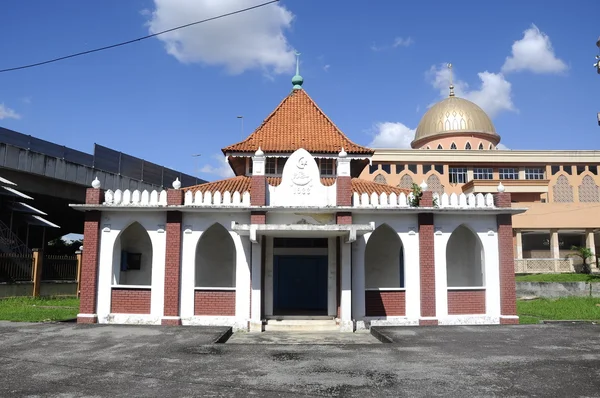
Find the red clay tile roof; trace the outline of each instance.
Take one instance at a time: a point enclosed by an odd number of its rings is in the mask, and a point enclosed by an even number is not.
[[[249,137],[242,141],[222,149],[223,153],[232,152],[255,152],[260,147],[264,152],[289,153],[293,152],[301,147],[312,153],[339,153],[342,147],[348,154],[373,154],[373,150],[356,144],[349,140],[316,104],[303,89],[292,91]]]
[[[251,184],[251,177],[247,176],[236,176],[236,177],[189,187],[183,188],[184,192],[190,191],[195,192],[199,191],[203,193],[209,191],[213,193],[218,191],[222,193],[229,191],[230,193],[237,192],[243,193],[250,190]],[[403,192],[406,194],[410,193],[410,190],[403,189],[384,184],[378,183],[357,178],[353,178],[351,182],[352,184],[352,192],[372,194],[374,192],[378,194],[384,193],[388,194],[395,193],[398,195]],[[273,186],[278,186],[281,182],[281,177],[267,177],[267,182]],[[321,178],[321,183],[326,186],[330,186],[334,184],[337,179],[330,177],[325,178]]]
[[[251,177],[245,176],[237,176],[232,178],[201,184],[184,188],[183,189],[184,192],[190,191],[194,192],[199,191],[203,193],[207,191],[213,193],[218,191],[222,193],[229,191],[230,193],[237,192],[243,193],[250,190]]]
[[[396,193],[397,196],[401,193],[404,193],[408,195],[411,191],[409,190],[395,187],[385,184],[369,181],[358,178],[352,178],[352,192],[356,192],[359,194],[365,193],[370,194],[374,192],[378,194],[385,193],[387,194]]]

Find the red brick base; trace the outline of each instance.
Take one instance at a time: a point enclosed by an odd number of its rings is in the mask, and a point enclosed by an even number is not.
[[[438,326],[438,320],[419,320],[419,326]]]
[[[448,315],[486,314],[486,309],[485,290],[448,290]]]
[[[98,319],[97,316],[89,317],[82,317],[78,316],[77,319],[77,323],[84,324],[93,324],[98,323]]]
[[[195,291],[194,298],[194,315],[198,316],[201,315],[224,316],[235,316],[235,298],[236,294],[235,290],[201,290]]]
[[[515,324],[519,324],[519,319],[517,318],[500,318],[500,324],[503,325]]]
[[[150,288],[146,289],[113,288],[111,294],[111,313],[136,314],[150,314],[151,304],[151,292]]]
[[[405,291],[365,291],[365,304],[366,316],[405,316]]]

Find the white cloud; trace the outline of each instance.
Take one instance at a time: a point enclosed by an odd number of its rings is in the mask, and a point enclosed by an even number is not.
[[[7,107],[2,103],[0,103],[0,120],[5,119],[11,119],[9,118],[16,119],[20,119],[21,117],[22,116],[12,109]]]
[[[501,112],[506,111],[517,111],[512,101],[512,88],[511,83],[507,81],[502,73],[494,73],[486,71],[477,74],[481,82],[479,89],[470,89],[468,83],[458,79],[454,78],[452,83],[455,87],[455,95],[470,100],[478,105],[492,118]],[[440,95],[444,98],[448,96],[449,92],[450,78],[450,72],[445,63],[437,67],[433,65],[427,73],[431,80],[431,84],[440,91]]]
[[[330,64],[327,64],[323,66],[323,69],[325,72],[329,72],[328,71],[330,68]]]
[[[506,146],[506,145],[500,143],[495,147],[499,150],[509,150],[511,149]]]
[[[400,37],[396,37],[392,46],[392,47],[396,48],[397,47],[407,47],[413,44],[414,44],[414,40],[410,37],[404,38]]]
[[[524,31],[523,38],[514,42],[512,46],[512,54],[506,58],[504,65],[502,67],[502,72],[506,73],[527,70],[532,72],[541,74],[548,73],[559,73],[567,70],[567,64],[556,56],[549,37],[538,29],[534,24],[530,28]]]
[[[196,63],[223,66],[232,74],[238,74],[251,69],[263,70],[267,74],[290,73],[295,65],[294,51],[289,44],[284,32],[290,28],[294,15],[280,4],[272,4],[260,8],[185,28],[158,36],[158,40],[164,41],[167,52],[183,63]],[[148,24],[150,33],[154,33],[181,25],[231,12],[260,4],[262,0],[154,0],[155,8]]]
[[[414,44],[414,40],[410,37],[404,38],[400,37],[396,37],[391,45],[376,45],[374,42],[370,47],[372,51],[377,52],[383,51],[394,48],[401,47],[408,47]]]
[[[233,177],[234,173],[231,167],[227,161],[226,157],[216,154],[211,157],[217,161],[217,165],[210,164],[206,164],[200,168],[199,172],[207,174],[216,175],[222,178],[226,178]]]
[[[410,128],[403,124],[398,122],[378,122],[380,123],[375,123],[372,130],[374,134],[373,140],[367,145],[372,148],[390,148],[409,149],[411,148],[410,144],[415,135],[415,130]]]

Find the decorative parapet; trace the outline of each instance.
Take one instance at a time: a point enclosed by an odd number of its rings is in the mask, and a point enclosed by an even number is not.
[[[484,194],[480,193],[476,195],[471,193],[467,195],[463,194],[458,195],[454,194],[449,195],[445,193],[441,195],[433,192],[433,197],[434,207],[443,208],[494,208],[494,201],[492,193]],[[360,194],[354,191],[353,196],[353,207],[390,207],[409,208],[414,201],[414,195],[411,193],[407,195],[403,193],[397,195],[394,193],[389,194],[383,193],[379,194],[375,192],[370,194],[364,193]]]
[[[475,194],[466,194],[462,193],[459,195],[454,194],[449,195],[445,193],[441,195],[434,193],[433,195],[434,201],[437,201],[439,208],[495,208],[493,195],[490,193],[485,194],[481,193]]]
[[[146,190],[142,191],[137,190],[131,191],[127,188],[125,191],[117,190],[116,191],[108,190],[105,193],[104,205],[115,206],[167,206],[167,191],[165,190],[160,191],[154,190],[150,192]]]
[[[250,206],[250,194],[248,191],[241,193],[236,191],[232,193],[226,190],[222,195],[219,191],[214,192],[214,194],[209,191],[204,192],[198,191],[194,192],[189,191],[185,193],[184,202],[184,206],[235,206],[246,207]]]

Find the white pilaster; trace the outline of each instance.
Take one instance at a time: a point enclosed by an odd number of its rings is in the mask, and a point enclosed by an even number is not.
[[[337,283],[336,266],[337,262],[336,253],[336,238],[331,236],[328,240],[328,316],[336,316],[337,310],[337,303],[336,299],[337,289]]]
[[[356,328],[361,329],[365,328],[364,319],[366,315],[365,310],[365,266],[364,262],[366,245],[371,234],[372,233],[368,233],[358,238],[352,246],[352,317],[357,324]]]
[[[262,253],[261,242],[259,239],[259,242],[251,245],[252,258],[252,262],[251,266],[252,270],[251,275],[251,306],[250,329],[251,332],[262,332],[261,295],[262,265],[261,267]]]
[[[273,246],[274,240],[272,236],[266,236],[262,239],[266,239],[265,256],[265,282],[264,286],[265,292],[264,296],[265,304],[265,316],[273,316],[273,304],[274,306],[273,296],[274,288],[273,281],[274,263],[273,265],[274,255]]]
[[[435,287],[436,317],[439,318],[443,318],[448,316],[448,294],[447,271],[446,255],[448,243],[455,226],[443,228],[438,225],[434,229],[434,250],[435,272]]]
[[[341,256],[341,276],[340,281],[341,285],[340,322],[340,331],[345,332],[354,332],[354,326],[352,320],[352,301],[351,258],[351,244],[345,243],[342,239],[340,242],[341,248],[340,252]]]
[[[231,235],[235,245],[236,251],[236,320],[240,325],[247,324],[250,317],[250,294],[251,276],[250,272],[251,246],[249,238],[250,237],[244,236],[243,237],[236,233],[232,232]]]
[[[180,304],[180,313],[182,319],[188,319],[194,316],[195,272],[195,267],[196,247],[201,235],[201,231],[192,231],[192,227],[184,228],[182,235],[182,256],[181,281]]]

